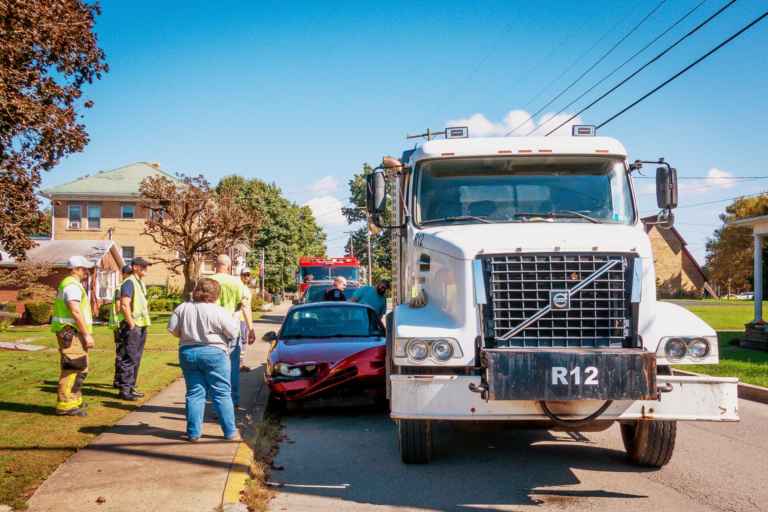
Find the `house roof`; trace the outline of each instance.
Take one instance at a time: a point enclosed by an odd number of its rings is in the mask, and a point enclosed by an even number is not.
[[[93,262],[98,266],[104,256],[111,251],[121,268],[125,263],[120,250],[115,242],[111,240],[49,240],[37,240],[37,245],[26,253],[27,261],[34,263],[48,263],[57,268],[66,268],[68,259],[72,256],[80,255]],[[0,267],[13,267],[17,266],[17,260],[4,252],[0,261]]]
[[[149,176],[162,175],[177,182],[177,178],[160,168],[159,164],[144,162],[137,162],[110,170],[100,171],[96,174],[83,176],[73,181],[44,189],[40,192],[44,197],[51,198],[55,196],[116,196],[135,197],[139,196],[139,188],[142,180]]]
[[[685,254],[694,265],[705,281],[707,283],[706,275],[703,269],[687,247],[687,242],[676,228],[672,226],[669,231],[680,241],[682,249]],[[641,218],[642,223],[643,222],[646,233],[650,232],[653,227],[655,227],[654,223],[658,222],[658,215],[653,215],[645,217]],[[709,292],[714,295],[712,291]]]
[[[760,215],[762,216],[749,217],[731,220],[726,222],[727,225],[736,226],[743,226],[752,227],[756,225],[761,223],[768,222],[768,215]]]

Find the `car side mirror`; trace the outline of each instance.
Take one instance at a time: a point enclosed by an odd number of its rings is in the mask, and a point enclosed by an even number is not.
[[[272,342],[278,339],[277,333],[274,331],[269,331],[262,336],[262,340],[266,342]]]
[[[663,210],[670,210],[676,208],[678,204],[678,193],[677,172],[675,168],[664,166],[656,168],[656,191],[658,207]]]

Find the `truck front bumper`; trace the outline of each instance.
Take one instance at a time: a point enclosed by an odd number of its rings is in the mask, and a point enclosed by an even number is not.
[[[548,420],[537,401],[525,400],[484,400],[479,393],[470,390],[470,385],[479,386],[482,382],[478,376],[430,375],[391,375],[391,418],[399,419],[531,421]],[[671,376],[657,375],[657,386],[666,392],[659,393],[659,400],[617,400],[600,416],[599,420],[628,420],[645,419],[699,421],[738,421],[737,398],[738,379],[717,377]],[[567,401],[548,401],[547,406],[562,419],[577,419],[590,415],[604,403],[600,400],[571,400]]]

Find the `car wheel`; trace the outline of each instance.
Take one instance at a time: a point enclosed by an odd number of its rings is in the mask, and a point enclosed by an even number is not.
[[[402,461],[406,464],[426,464],[430,462],[432,449],[431,423],[427,420],[398,420],[398,435],[399,447]]]
[[[639,420],[634,422],[620,425],[623,442],[629,458],[633,463],[643,466],[660,468],[669,462],[673,454],[676,437],[676,421],[648,420]]]

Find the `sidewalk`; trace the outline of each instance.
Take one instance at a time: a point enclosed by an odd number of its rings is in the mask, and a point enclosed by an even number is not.
[[[206,420],[203,437],[199,443],[189,443],[179,439],[185,428],[184,404],[185,384],[180,378],[70,458],[44,482],[28,502],[30,512],[149,511],[213,511],[222,504],[222,497],[239,443],[224,441],[217,422]],[[247,409],[238,419],[239,424],[255,404],[263,383],[263,368],[255,369],[265,361],[269,345],[259,339],[265,332],[277,329],[290,304],[284,304],[267,313],[255,323],[257,341],[247,349],[246,363],[255,370],[241,375],[242,405]]]

